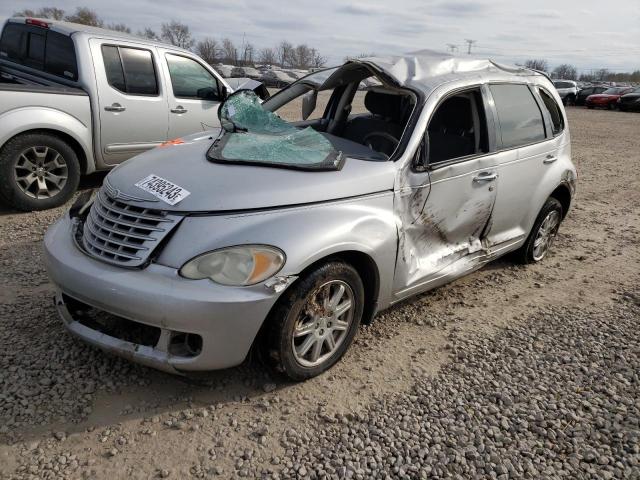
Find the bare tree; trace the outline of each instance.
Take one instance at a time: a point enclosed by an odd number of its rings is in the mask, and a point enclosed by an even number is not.
[[[536,70],[547,72],[549,68],[547,60],[541,59],[530,59],[525,61],[524,66],[531,69]]]
[[[66,21],[97,27],[102,27],[104,23],[102,19],[99,18],[96,12],[92,10],[87,7],[77,7],[75,13],[71,15],[67,15],[65,18]]]
[[[595,71],[595,78],[600,81],[607,80],[610,74],[609,70],[605,68],[602,68]]]
[[[112,30],[126,33],[131,34],[131,30],[128,26],[123,23],[118,23],[114,24],[110,24],[106,26],[106,28]]]
[[[567,64],[561,64],[555,68],[552,72],[552,77],[562,79],[577,79],[577,69],[573,65]]]
[[[246,43],[243,48],[242,57],[242,64],[245,65],[253,65],[254,63],[254,54],[255,50],[253,45],[250,43]]]
[[[173,19],[171,22],[162,24],[161,37],[166,42],[184,49],[191,49],[195,42],[191,35],[188,25],[179,22]]]
[[[208,63],[211,64],[217,63],[218,59],[219,59],[220,49],[218,41],[211,37],[207,37],[196,44],[195,48],[195,52],[203,59]]]
[[[137,36],[151,40],[155,40],[157,41],[161,40],[159,35],[153,30],[152,29],[147,27],[142,31],[139,30],[137,33]]]
[[[258,57],[258,61],[263,64],[268,65],[272,65],[276,63],[276,51],[272,48],[263,48],[259,53]]]
[[[311,49],[312,53],[312,58],[311,62],[310,67],[319,68],[325,66],[325,65],[327,61],[326,57],[323,56],[314,48]]]
[[[224,61],[233,65],[237,65],[238,61],[238,51],[233,42],[233,41],[228,38],[224,38],[222,41],[222,56]]]
[[[57,20],[62,20],[64,17],[64,10],[54,7],[43,7],[36,11],[29,9],[22,10],[14,13],[13,16],[22,17],[35,17],[52,19]]]
[[[290,42],[286,41],[282,41],[277,48],[277,59],[280,66],[284,67],[288,66],[292,66],[294,61],[294,47]]]

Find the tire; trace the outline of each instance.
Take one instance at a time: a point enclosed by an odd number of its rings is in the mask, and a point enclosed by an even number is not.
[[[540,262],[547,256],[563,218],[563,208],[561,204],[557,199],[550,197],[544,204],[535,221],[532,229],[525,243],[516,253],[522,263],[527,264]],[[549,216],[556,218],[556,223],[552,226],[551,231],[544,247],[544,250],[541,254],[540,249],[536,250],[536,244],[541,232],[541,228]]]
[[[0,150],[0,199],[13,208],[24,211],[44,210],[60,206],[70,199],[77,189],[80,178],[80,165],[75,151],[62,139],[54,134],[33,132],[19,135],[8,141]]]
[[[263,359],[276,371],[295,381],[301,381],[317,376],[330,368],[340,360],[351,344],[357,331],[362,317],[365,297],[363,283],[356,270],[351,266],[340,261],[331,261],[320,266],[293,284],[279,300],[268,319],[267,332],[263,349]],[[345,287],[343,293],[334,306],[344,307],[347,300],[351,300],[351,307],[343,313],[332,317],[327,314],[332,308],[325,303],[318,303],[318,299],[334,297],[341,287]],[[317,344],[319,349],[315,364],[313,359]],[[329,337],[333,338],[334,347],[331,347]],[[293,335],[297,328],[298,336]]]
[[[592,106],[587,106],[588,109],[593,109],[596,107]]]
[[[566,105],[571,106],[575,106],[575,96],[571,95],[567,97],[567,101]]]

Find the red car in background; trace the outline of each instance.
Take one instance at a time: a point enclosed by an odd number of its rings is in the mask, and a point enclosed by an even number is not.
[[[591,95],[586,98],[585,105],[590,109],[597,108],[595,107],[612,109],[616,108],[618,99],[623,95],[629,93],[634,90],[632,87],[612,87],[601,93]]]

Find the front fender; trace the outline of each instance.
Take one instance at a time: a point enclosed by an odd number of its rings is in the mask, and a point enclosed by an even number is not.
[[[223,247],[245,244],[263,244],[276,246],[286,253],[286,264],[277,276],[297,275],[317,261],[340,252],[354,251],[366,254],[375,262],[379,273],[379,304],[383,309],[388,303],[391,293],[397,246],[397,231],[393,211],[393,200],[392,191],[355,199],[254,213],[227,215],[190,216],[185,218],[157,259],[158,263],[178,269],[192,258],[200,254]]]
[[[34,130],[49,130],[65,134],[74,139],[83,151],[84,155],[87,160],[87,170],[83,173],[92,173],[95,169],[93,158],[91,120],[85,123],[76,117],[60,110],[40,106],[36,107],[25,107],[13,109],[0,114],[0,146],[4,145],[8,140],[19,134]]]

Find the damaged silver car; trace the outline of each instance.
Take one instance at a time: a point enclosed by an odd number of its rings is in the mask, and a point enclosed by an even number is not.
[[[566,117],[561,100],[549,79],[540,73],[483,60],[458,58],[422,52],[405,56],[359,59],[306,76],[262,103],[249,91],[237,91],[218,110],[221,129],[175,140],[124,163],[109,174],[96,196],[84,195],[45,235],[46,266],[57,289],[56,306],[68,330],[84,341],[137,362],[174,373],[219,369],[241,364],[251,351],[295,381],[313,377],[334,365],[347,351],[361,323],[370,323],[375,314],[408,297],[456,279],[511,251],[526,263],[543,261],[571,204],[576,182]],[[300,118],[284,120],[295,104]]]

